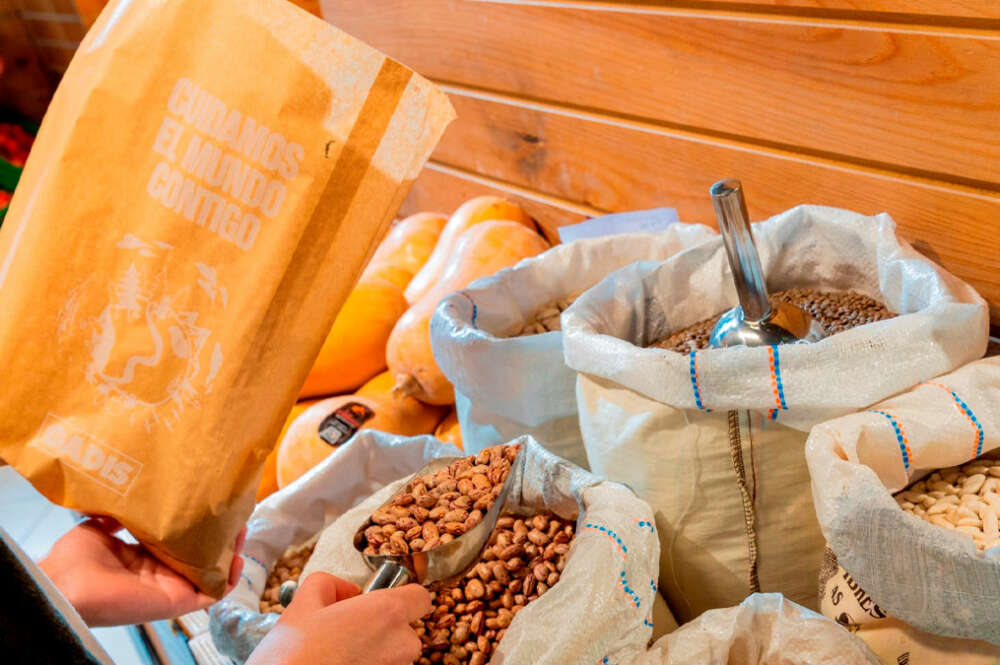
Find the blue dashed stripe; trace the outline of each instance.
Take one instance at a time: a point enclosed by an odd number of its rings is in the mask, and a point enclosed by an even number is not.
[[[780,354],[778,345],[771,345],[774,370],[772,378],[778,393],[780,407],[783,411],[788,409],[784,394],[780,363]]]
[[[464,297],[469,301],[472,306],[472,312],[471,323],[473,327],[477,327],[478,307],[476,303],[472,297],[468,293],[464,291],[458,291],[457,293],[461,294]]]
[[[711,409],[706,409],[702,402],[698,377],[697,373],[696,352],[692,350],[689,354],[689,372],[696,405],[698,409],[711,413]]]
[[[606,535],[619,546],[624,554],[627,554],[628,550],[622,539],[612,530],[606,527],[595,524],[590,523],[585,524],[585,528],[596,530]]]
[[[965,415],[976,430],[976,435],[975,458],[981,455],[984,442],[984,430],[976,415],[963,399],[954,391],[949,387],[941,383],[935,382],[926,382],[926,385],[932,385],[940,388],[949,393],[955,403],[956,407]]]
[[[909,449],[908,442],[901,426],[895,417],[886,411],[880,410],[869,410],[869,412],[881,415],[888,420],[894,431],[900,450],[905,471],[909,471],[911,459],[911,453]]]
[[[266,566],[260,561],[251,555],[245,553],[241,556],[254,562],[266,571],[268,570],[268,567]]]

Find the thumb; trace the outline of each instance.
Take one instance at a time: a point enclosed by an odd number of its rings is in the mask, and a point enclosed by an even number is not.
[[[332,575],[321,572],[316,572],[309,575],[299,587],[288,610],[296,612],[314,612],[340,601],[358,594],[357,586]]]

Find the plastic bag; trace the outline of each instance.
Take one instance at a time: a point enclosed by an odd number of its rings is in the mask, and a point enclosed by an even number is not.
[[[845,631],[835,623],[776,594],[753,594],[736,607],[708,611],[671,634],[658,640],[636,665],[877,665],[877,661],[862,642]]]
[[[561,333],[557,331],[518,337],[507,337],[527,323],[546,305],[586,289],[616,269],[639,260],[661,260],[716,235],[703,225],[673,224],[660,233],[630,233],[582,240],[560,245],[487,278],[477,280],[467,288],[446,297],[438,307],[430,325],[435,361],[455,387],[457,410],[466,451],[474,452],[528,433],[555,454],[586,468],[587,464],[577,421],[574,372],[565,366]],[[628,213],[638,218],[657,211]]]
[[[888,216],[867,217],[837,209],[803,206],[755,226],[755,237],[771,290],[815,286],[828,290],[855,290],[881,301],[901,316],[847,331],[814,344],[702,350],[685,355],[646,345],[732,306],[737,298],[720,237],[657,264],[639,263],[619,270],[590,289],[562,315],[566,363],[576,371],[580,424],[589,462],[596,473],[629,485],[655,508],[661,537],[661,586],[677,619],[688,621],[706,609],[732,606],[754,591],[776,591],[807,607],[817,608],[814,581],[822,560],[823,538],[813,509],[803,447],[807,429],[819,420],[854,411],[982,355],[987,339],[987,307],[977,293],[896,238],[894,224]]]
[[[579,513],[578,532],[560,583],[517,615],[492,662],[508,664],[598,662],[605,655],[628,662],[644,651],[652,633],[657,547],[649,507],[621,485],[607,482],[549,454],[529,436],[514,441],[525,446],[524,466],[516,469],[510,509],[538,510],[543,507],[567,518]],[[330,516],[340,516],[323,531],[301,578],[319,569],[360,584],[371,574],[351,543],[355,531],[379,505],[432,457],[461,454],[428,436],[406,439],[375,432],[362,432],[305,476],[261,504],[249,523],[246,570],[251,576],[211,611],[213,637],[221,652],[243,661],[278,617],[255,612],[268,571],[286,546],[309,539]]]
[[[118,0],[108,5],[79,47],[51,104],[0,234],[0,368],[0,455],[50,500],[80,511],[114,516],[158,557],[213,596],[223,595],[236,538],[253,506],[260,470],[332,321],[453,112],[444,94],[403,66],[282,0]]]
[[[980,552],[968,536],[931,524],[900,509],[891,495],[937,469],[961,464],[1000,447],[1000,357],[976,362],[873,406],[870,410],[826,422],[813,429],[806,447],[816,509],[823,532],[840,568],[824,575],[824,611],[865,634],[870,630],[887,630],[891,625],[909,634],[909,645],[920,644],[920,631],[933,635],[1000,643],[1000,547]],[[965,644],[967,652],[990,653],[995,660],[959,660],[954,662],[1000,662],[1000,648]],[[964,654],[960,641],[937,641],[934,653]],[[857,593],[871,599],[858,610]],[[910,659],[913,664],[933,662],[934,658]],[[882,621],[888,615],[899,622]],[[872,603],[880,609],[869,613]]]

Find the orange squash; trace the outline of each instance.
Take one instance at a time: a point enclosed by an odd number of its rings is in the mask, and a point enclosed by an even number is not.
[[[397,284],[401,289],[405,289],[414,276],[418,273],[432,254],[447,220],[447,216],[439,213],[418,213],[404,219],[393,226],[379,245],[362,275],[361,281],[370,276],[377,276]]]
[[[391,394],[395,382],[391,372],[385,371],[372,378],[355,392],[359,395],[365,395],[386,396]]]
[[[462,436],[456,411],[452,410],[437,427],[434,433],[435,437],[444,442],[453,444],[461,450],[464,450]]]
[[[453,387],[437,366],[431,348],[429,323],[435,309],[442,298],[450,293],[464,288],[473,281],[515,264],[522,259],[537,255],[550,247],[542,237],[522,224],[514,221],[488,221],[473,226],[460,237],[438,283],[401,317],[390,334],[386,351],[388,366],[396,381],[393,393],[397,398],[411,396],[429,404],[448,405],[454,402]]]
[[[433,252],[406,288],[405,295],[408,303],[413,304],[420,300],[437,284],[444,272],[460,236],[474,225],[491,220],[508,220],[516,222],[532,230],[536,228],[532,219],[516,204],[495,196],[482,196],[470,200],[461,205],[450,217],[439,238]]]
[[[277,477],[277,459],[278,445],[275,446],[266,458],[256,497],[258,503],[268,496],[278,490]],[[293,421],[304,411],[318,400],[305,400],[297,403],[293,406],[286,419],[283,429],[277,438],[277,443],[281,441]]]
[[[283,488],[324,459],[358,430],[371,429],[408,436],[432,433],[444,414],[444,409],[423,404],[413,399],[398,401],[387,395],[355,395],[331,397],[314,403],[293,421],[279,444],[276,463],[278,488]]]
[[[348,297],[337,317],[300,391],[300,397],[305,398],[350,392],[387,367],[385,349],[389,334],[397,321],[406,310],[407,306],[401,290],[397,285],[380,278],[370,276],[357,284]]]

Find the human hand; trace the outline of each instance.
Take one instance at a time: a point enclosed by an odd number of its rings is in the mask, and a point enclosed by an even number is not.
[[[326,573],[312,573],[302,584],[279,620],[247,661],[246,665],[409,665],[420,657],[421,642],[410,624],[431,611],[430,596],[426,589],[416,584],[359,595],[358,587]]]
[[[90,626],[103,626],[132,624],[174,617],[207,607],[217,600],[200,592],[186,579],[155,558],[143,546],[126,543],[113,535],[123,527],[111,518],[99,517],[90,519],[73,528],[55,543],[49,553],[38,565],[42,569]],[[238,537],[229,576],[227,591],[239,580],[243,562],[239,555],[245,538],[245,528]]]

